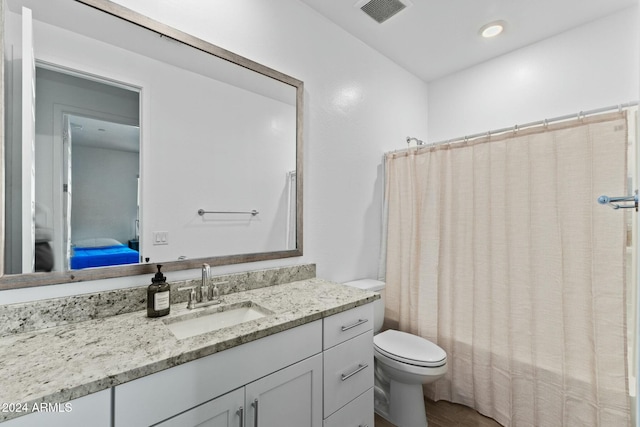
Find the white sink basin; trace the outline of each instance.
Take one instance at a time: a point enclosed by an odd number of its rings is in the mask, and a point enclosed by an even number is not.
[[[241,324],[250,321],[265,317],[274,313],[250,301],[246,301],[240,303],[211,307],[200,310],[195,308],[194,312],[163,320],[165,324],[174,335],[179,339],[183,339],[229,327]]]

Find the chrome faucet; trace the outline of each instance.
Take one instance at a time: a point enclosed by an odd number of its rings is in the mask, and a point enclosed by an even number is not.
[[[202,264],[202,283],[198,286],[191,286],[178,288],[179,291],[186,290],[190,290],[188,301],[187,308],[191,309],[219,304],[223,301],[220,297],[220,291],[216,285],[228,283],[228,281],[223,281],[215,282],[213,289],[210,288],[211,270],[209,264]]]
[[[200,289],[200,298],[199,302],[205,302],[210,300],[209,289],[210,272],[210,268],[209,264],[202,264],[202,281]]]

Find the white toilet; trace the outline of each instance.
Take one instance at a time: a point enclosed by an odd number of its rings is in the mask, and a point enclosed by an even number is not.
[[[424,404],[422,384],[433,382],[445,375],[447,371],[447,356],[445,351],[435,344],[421,337],[395,330],[389,330],[379,333],[384,320],[384,298],[374,301],[374,346],[375,368],[375,412],[389,421],[399,427],[424,427],[428,425]],[[344,283],[347,285],[374,292],[381,292],[385,287],[385,282],[369,279],[363,279]]]

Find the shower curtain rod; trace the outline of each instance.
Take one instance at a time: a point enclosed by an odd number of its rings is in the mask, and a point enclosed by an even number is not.
[[[621,111],[623,109],[632,107],[638,105],[639,101],[632,101],[622,104],[579,112],[580,113],[560,116],[554,118],[541,120],[513,126],[470,135],[462,137],[430,143],[424,143],[417,146],[394,150],[389,153],[394,153],[407,150],[414,148],[418,150],[438,145],[466,142],[473,139],[499,134],[512,131],[517,131],[521,129],[530,128],[567,120],[574,118],[582,118],[593,115],[615,110]],[[417,139],[407,137],[407,143],[410,143],[409,139]]]

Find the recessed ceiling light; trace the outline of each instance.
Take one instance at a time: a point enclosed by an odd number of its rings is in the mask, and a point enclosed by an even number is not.
[[[496,36],[500,34],[504,31],[505,25],[505,21],[495,21],[487,24],[480,28],[480,34],[485,38],[491,38]]]

